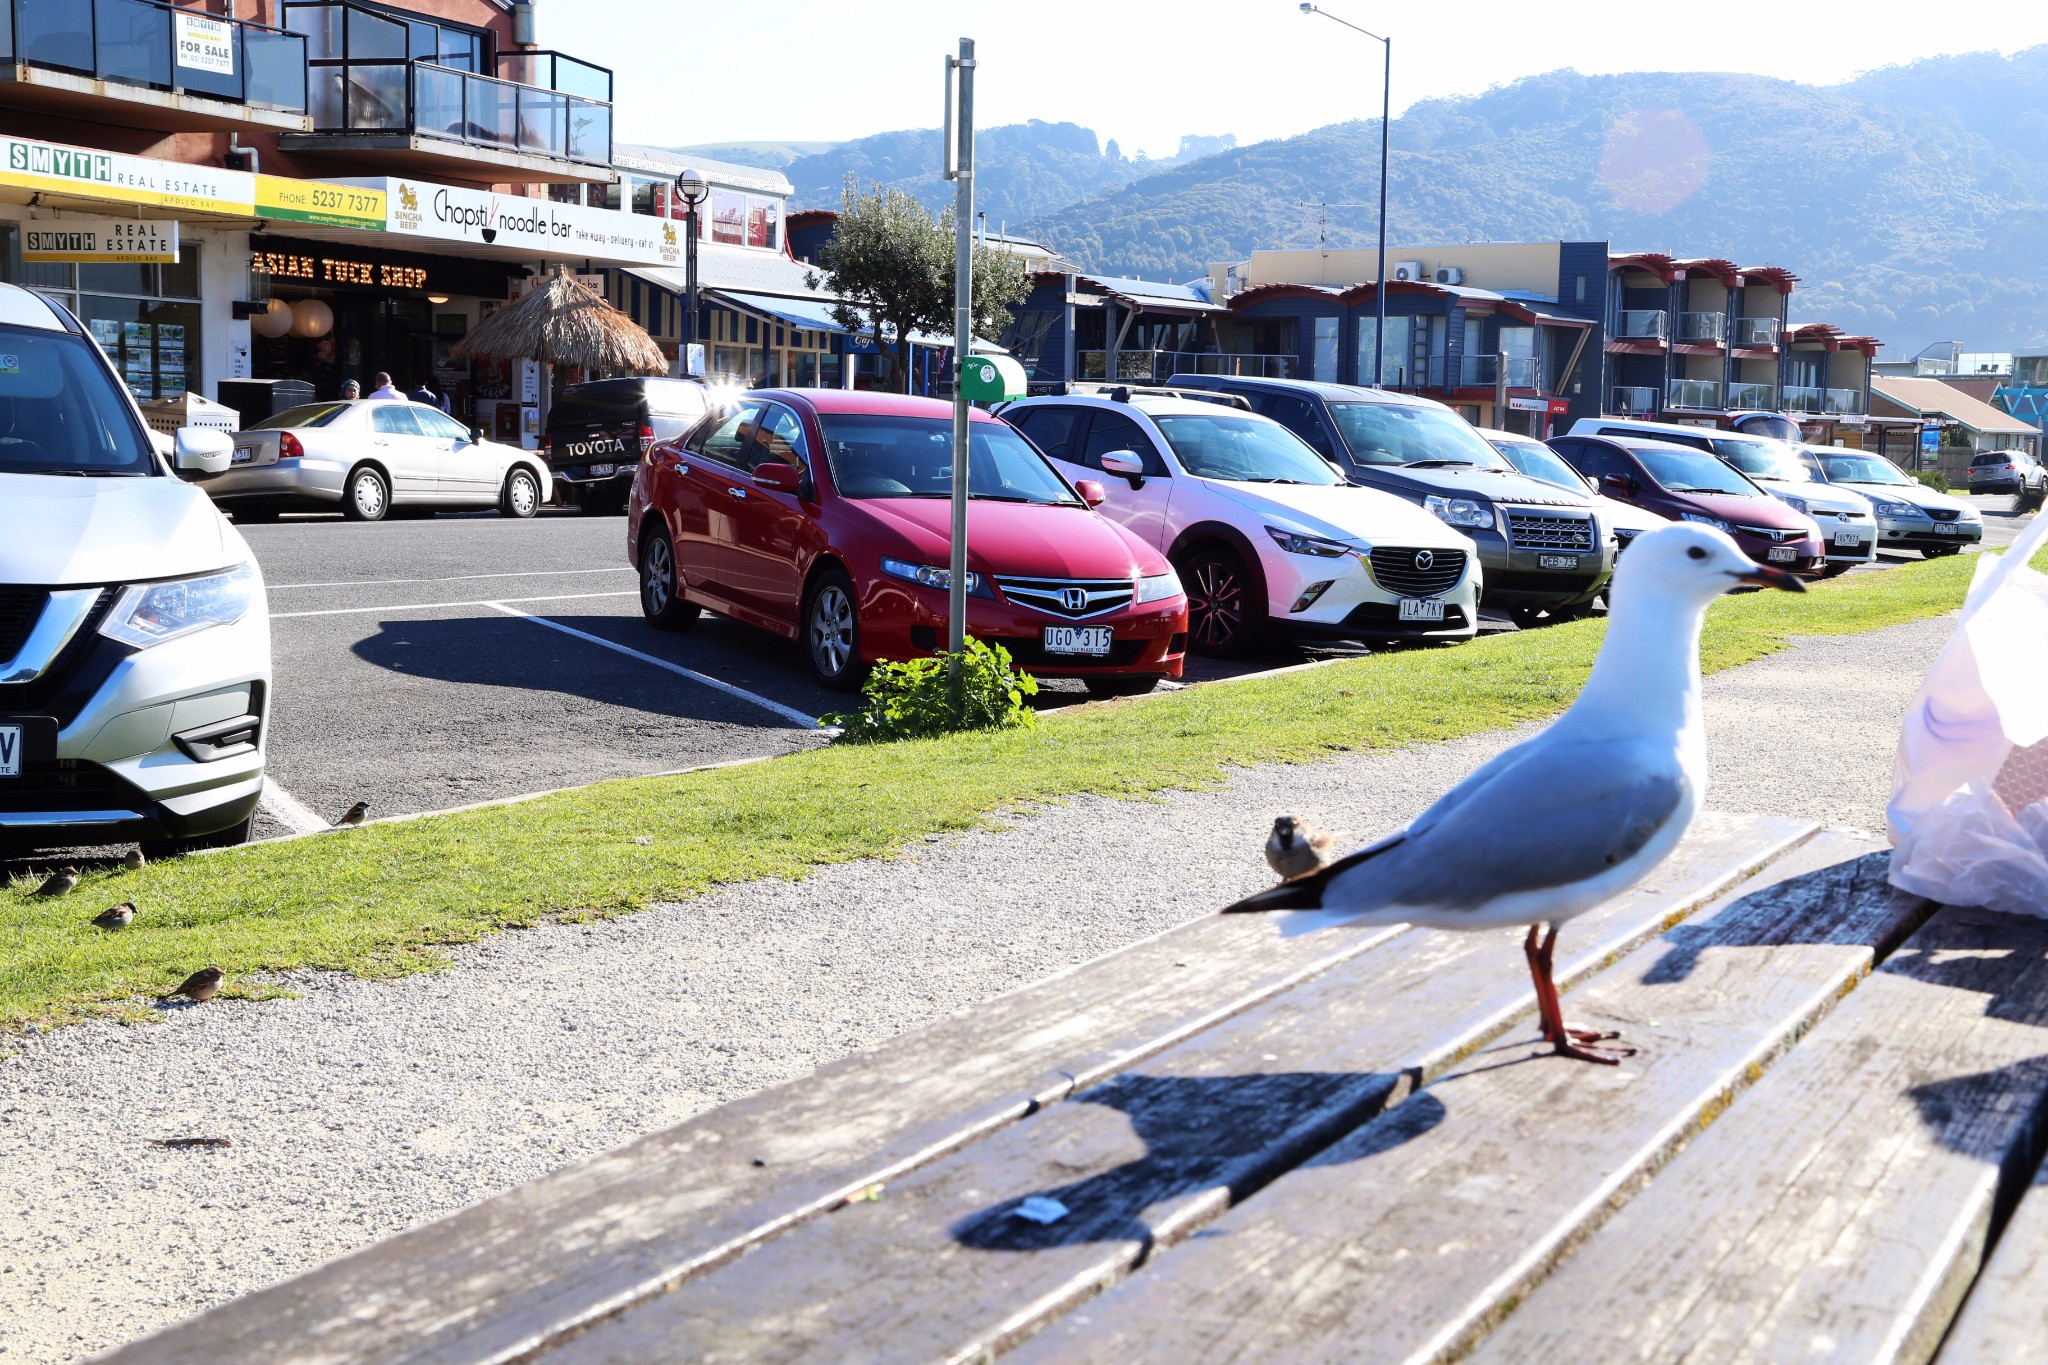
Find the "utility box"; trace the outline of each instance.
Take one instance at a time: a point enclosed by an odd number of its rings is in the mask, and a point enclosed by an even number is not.
[[[1027,376],[1019,363],[1008,355],[976,355],[968,358],[960,367],[960,384],[962,393],[973,403],[989,403],[1021,398],[1027,394]]]
[[[245,427],[295,407],[315,402],[314,386],[306,381],[287,379],[240,379],[221,381],[217,387],[221,402],[239,414],[241,425]]]
[[[173,435],[180,429],[188,427],[227,432],[239,431],[241,424],[240,414],[232,407],[206,399],[198,394],[188,392],[181,395],[157,400],[140,405],[145,421],[152,431]]]

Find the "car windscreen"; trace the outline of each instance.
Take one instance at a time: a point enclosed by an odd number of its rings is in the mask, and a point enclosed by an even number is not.
[[[1710,493],[1752,496],[1761,494],[1761,490],[1723,461],[1705,453],[1678,449],[1640,446],[1633,451],[1655,481],[1667,491],[1675,493]]]
[[[1471,465],[1483,468],[1499,468],[1502,459],[1470,425],[1452,413],[1418,405],[1333,402],[1328,407],[1354,459],[1361,464],[1394,465],[1428,462]]]
[[[1910,484],[1914,482],[1888,460],[1882,457],[1869,455],[1828,455],[1820,457],[1828,479],[1835,482],[1873,484]]]
[[[1811,477],[1790,448],[1779,442],[1759,439],[1715,436],[1709,439],[1717,454],[1748,477],[1789,482],[1809,482]]]
[[[84,339],[70,334],[9,326],[0,328],[0,473],[99,476],[143,476],[161,473],[147,436],[130,403]]]
[[[1263,418],[1220,411],[1214,414],[1149,414],[1179,461],[1191,475],[1228,481],[1326,485],[1343,484],[1343,477],[1305,443],[1275,422]]]
[[[1801,433],[1796,422],[1782,415],[1770,413],[1758,413],[1740,418],[1734,424],[1737,430],[1745,434],[1791,443],[1801,441]]]
[[[1498,443],[1498,447],[1510,463],[1523,475],[1561,486],[1576,492],[1587,492],[1587,481],[1554,451],[1541,443],[1515,441]]]
[[[2011,453],[2007,452],[1978,454],[1971,461],[1972,467],[2002,466],[2014,462]]]
[[[819,414],[835,489],[846,498],[950,497],[952,484],[952,419],[869,414]],[[969,496],[975,499],[1055,505],[1080,505],[1080,500],[1038,452],[1008,425],[996,422],[970,423]]]
[[[246,425],[243,430],[299,429],[324,427],[348,411],[350,404],[331,402],[296,407]]]

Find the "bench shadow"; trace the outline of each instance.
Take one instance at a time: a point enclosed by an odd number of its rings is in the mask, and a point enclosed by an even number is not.
[[[1674,984],[1688,979],[1705,949],[1821,944],[1859,945],[1867,942],[1867,929],[1859,922],[1847,922],[1839,915],[1824,913],[1828,906],[1855,893],[1855,889],[1885,883],[1890,854],[1875,852],[1772,884],[1721,908],[1709,918],[1685,921],[1666,932],[1657,943],[1663,950],[1639,978],[1645,985]],[[1890,942],[1880,945],[1879,956],[1885,956],[1914,924],[1910,924]],[[1892,895],[1913,899],[1895,890]]]
[[[949,1231],[957,1243],[975,1250],[1023,1252],[1098,1242],[1137,1241],[1149,1255],[1154,1235],[1141,1216],[1145,1209],[1201,1189],[1228,1188],[1234,1203],[1288,1168],[1321,1162],[1326,1144],[1345,1137],[1343,1161],[1363,1160],[1429,1131],[1445,1119],[1443,1103],[1426,1093],[1413,1096],[1374,1122],[1373,1115],[1410,1083],[1404,1073],[1331,1073],[1309,1072],[1190,1078],[1125,1075],[1074,1097],[1071,1103],[1102,1105],[1124,1113],[1146,1149],[1142,1157],[1080,1180],[1005,1199],[958,1220]],[[1054,1199],[1068,1212],[1052,1223],[1038,1223],[1017,1214],[1027,1199]]]

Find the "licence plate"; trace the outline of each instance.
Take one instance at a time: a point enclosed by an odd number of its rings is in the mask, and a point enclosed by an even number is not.
[[[24,741],[23,727],[17,724],[0,724],[0,778],[21,776]]]
[[[1935,523],[1934,529],[1937,534],[1946,535],[1958,535],[1958,528],[1955,524],[1947,523]]]
[[[1419,599],[1407,598],[1399,600],[1398,611],[1398,619],[1404,621],[1442,621],[1444,617],[1444,603],[1439,599]]]
[[[1795,562],[1798,556],[1796,547],[1788,546],[1771,547],[1768,551],[1768,560],[1775,562]]]
[[[589,466],[589,476],[594,477],[604,477],[612,475],[615,471],[615,465],[610,463],[600,463]]]
[[[231,458],[231,463],[240,464],[252,462],[256,452],[254,447],[234,447]]]
[[[1546,569],[1577,569],[1579,561],[1575,555],[1539,555],[1539,567]]]
[[[1043,628],[1043,647],[1048,654],[1107,656],[1111,650],[1113,633],[1110,627],[1047,626]]]
[[[1859,534],[1853,531],[1838,531],[1834,538],[1834,544],[1838,547],[1855,549],[1859,548],[1863,543]]]

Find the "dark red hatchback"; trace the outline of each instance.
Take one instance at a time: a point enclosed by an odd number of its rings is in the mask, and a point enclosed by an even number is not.
[[[636,472],[628,509],[628,555],[639,572],[643,615],[658,628],[685,628],[707,609],[801,642],[813,674],[829,688],[855,689],[873,661],[911,658],[945,647],[949,585],[952,406],[935,399],[820,389],[755,391],[705,418],[683,438],[650,447]],[[1019,665],[1041,675],[1078,677],[1100,696],[1149,691],[1157,679],[1181,676],[1188,604],[1174,572],[1157,551],[1094,510],[1102,491],[1090,483],[1071,485],[1011,427],[977,410],[970,423],[969,634],[1007,648]]]
[[[1827,550],[1815,522],[1765,491],[1721,459],[1689,447],[1621,436],[1560,436],[1547,442],[1573,467],[1597,484],[1601,493],[1671,519],[1703,522],[1728,532],[1751,559],[1817,578],[1825,572]]]

